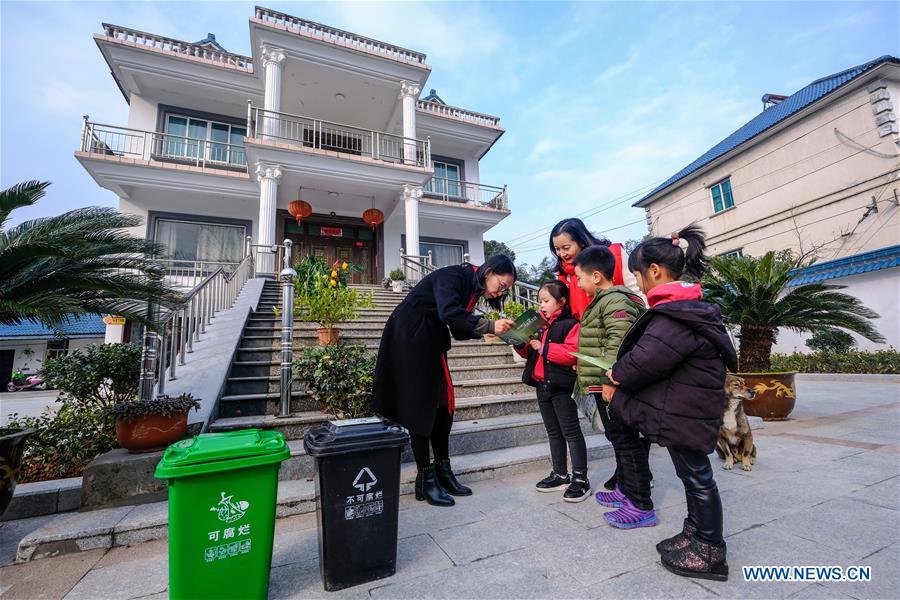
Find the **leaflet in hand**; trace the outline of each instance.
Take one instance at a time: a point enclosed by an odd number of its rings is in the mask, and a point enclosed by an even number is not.
[[[605,370],[611,369],[613,365],[607,362],[602,360],[582,353],[576,352],[570,352],[571,355],[583,361],[592,365],[597,366]]]
[[[507,344],[514,345],[519,345],[527,343],[546,323],[539,313],[532,309],[527,309],[515,322],[516,324],[514,328],[505,333],[497,333],[496,335]]]

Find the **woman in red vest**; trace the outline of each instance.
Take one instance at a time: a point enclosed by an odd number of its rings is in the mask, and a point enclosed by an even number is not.
[[[594,245],[601,245],[609,247],[616,259],[613,281],[614,285],[625,285],[639,293],[637,283],[632,274],[622,267],[627,263],[627,254],[622,244],[614,243],[602,238],[598,239],[589,231],[579,218],[568,218],[557,223],[551,231],[549,244],[552,255],[557,257],[557,263],[554,269],[559,279],[568,286],[570,297],[570,308],[574,317],[580,319],[584,310],[591,300],[579,286],[573,262],[582,249]]]

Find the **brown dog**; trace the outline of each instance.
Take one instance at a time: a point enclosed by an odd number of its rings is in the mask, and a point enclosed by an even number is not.
[[[720,428],[716,449],[717,454],[726,461],[722,468],[731,470],[736,460],[741,462],[743,470],[750,471],[757,455],[750,426],[742,405],[743,400],[752,400],[755,396],[755,391],[746,387],[744,380],[729,373],[726,377],[725,389],[727,396],[727,402],[723,417],[724,423]]]

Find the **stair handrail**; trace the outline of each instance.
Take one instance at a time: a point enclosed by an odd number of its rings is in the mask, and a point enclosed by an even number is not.
[[[247,280],[254,275],[254,259],[252,253],[248,253],[232,271],[226,271],[224,264],[219,266],[182,297],[181,302],[163,314],[155,303],[148,304],[148,316],[158,324],[156,331],[144,326],[142,342],[141,373],[139,383],[139,399],[151,400],[155,390],[158,395],[164,394],[166,382],[177,379],[177,366],[186,366],[186,354],[193,353],[193,342],[198,342],[218,312],[231,308]]]

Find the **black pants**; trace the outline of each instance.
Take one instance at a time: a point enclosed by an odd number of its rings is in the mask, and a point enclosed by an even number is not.
[[[580,427],[577,406],[571,396],[571,392],[552,390],[549,385],[539,384],[537,390],[539,409],[548,435],[553,469],[555,473],[563,475],[568,473],[567,448],[571,457],[573,472],[587,476],[587,454],[586,443]]]
[[[598,395],[594,396],[606,437],[612,445],[615,453],[617,483],[621,492],[640,510],[652,510],[651,487],[652,474],[649,465],[650,440],[640,437],[638,429],[611,418],[608,412],[608,404]]]
[[[701,451],[672,447],[668,449],[677,474],[685,488],[688,513],[687,521],[696,527],[695,536],[704,542],[717,545],[723,543],[723,513],[721,499],[713,476],[713,472],[707,455]]]
[[[430,438],[426,436],[410,433],[412,451],[418,468],[423,469],[431,464],[429,453],[429,439],[434,456],[434,461],[449,459],[449,436],[454,416],[448,412],[447,406],[439,406],[436,415]]]

